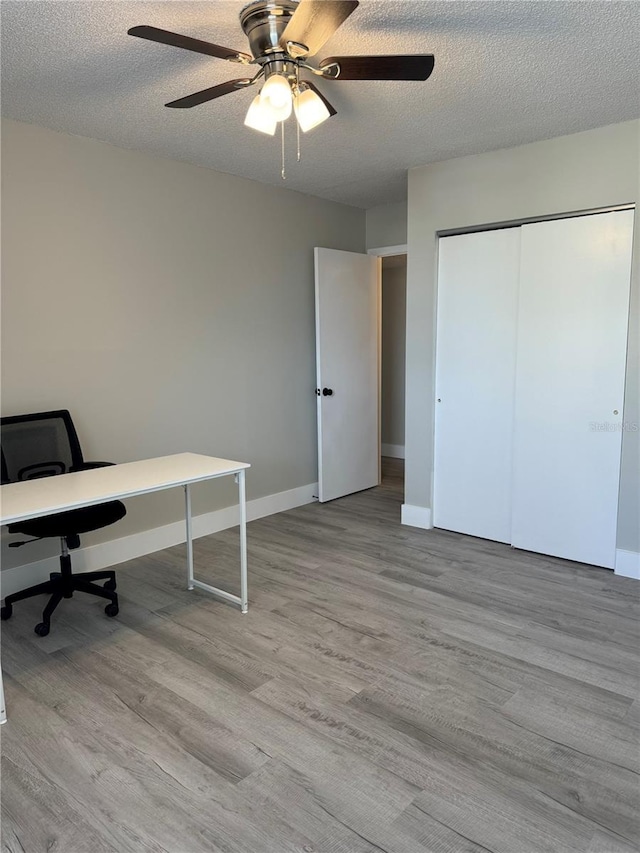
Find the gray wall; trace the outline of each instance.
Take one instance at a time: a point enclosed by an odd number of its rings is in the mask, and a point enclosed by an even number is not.
[[[316,478],[313,251],[315,245],[361,252],[365,247],[365,211],[185,164],[16,122],[2,122],[2,345],[2,414],[66,407],[72,410],[88,458],[127,461],[188,450],[252,462],[247,481],[249,499],[315,482]],[[183,496],[167,493],[129,501],[129,516],[115,527],[85,538],[86,545],[179,520]],[[195,491],[193,508],[197,514],[234,503],[234,487],[220,483]],[[56,543],[10,552],[9,565],[54,554]]]
[[[421,507],[431,507],[433,462],[433,420],[434,337],[436,296],[436,251],[438,231],[633,202],[639,199],[640,122],[633,121],[514,148],[446,161],[409,171],[407,319],[407,367],[405,503]],[[618,540],[619,549],[640,551],[640,431],[624,433]],[[624,421],[637,424],[640,420],[640,211],[636,212],[630,329]]]
[[[377,206],[366,211],[366,243],[367,249],[407,244],[407,202]]]
[[[386,257],[382,259],[382,350],[381,443],[404,446],[405,420],[405,359],[406,337],[406,255],[402,256]]]

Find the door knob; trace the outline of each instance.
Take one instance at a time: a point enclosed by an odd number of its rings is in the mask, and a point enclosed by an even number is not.
[[[333,394],[333,390],[329,388],[325,387],[322,391],[322,395],[325,396],[332,396]]]

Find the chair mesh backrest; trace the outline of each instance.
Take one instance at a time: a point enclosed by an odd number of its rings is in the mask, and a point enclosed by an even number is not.
[[[74,467],[82,465],[83,459],[77,435],[68,410],[60,410],[49,412],[7,417],[0,419],[2,458],[2,482],[14,482],[67,473]]]

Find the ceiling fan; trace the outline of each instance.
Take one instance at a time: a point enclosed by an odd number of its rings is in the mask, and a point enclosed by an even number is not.
[[[278,123],[285,121],[294,109],[299,128],[306,132],[336,114],[336,110],[310,79],[301,79],[301,71],[328,80],[425,81],[434,69],[434,55],[338,56],[321,59],[317,68],[308,62],[360,4],[355,0],[255,0],[240,11],[240,24],[249,41],[250,54],[150,26],[136,26],[128,30],[129,35],[219,58],[243,65],[259,65],[259,69],[254,76],[234,79],[167,103],[169,108],[191,108],[235,91],[245,89],[264,79],[260,94],[251,103],[245,122],[247,126],[270,135],[274,134]]]

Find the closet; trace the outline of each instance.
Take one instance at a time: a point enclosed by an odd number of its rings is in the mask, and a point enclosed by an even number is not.
[[[440,238],[438,264],[434,488],[434,526],[511,544],[516,547],[610,568],[614,566],[621,448],[633,223],[633,210],[619,210]]]

